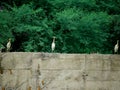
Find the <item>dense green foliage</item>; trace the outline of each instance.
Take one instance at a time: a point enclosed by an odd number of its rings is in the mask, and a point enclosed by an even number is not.
[[[120,40],[120,1],[118,0],[64,0],[13,0],[9,0],[5,2],[4,0],[1,0],[0,9],[0,41],[0,47],[5,46],[8,40],[8,38],[12,38],[12,47],[11,51],[38,52],[51,52],[51,48],[52,38],[54,35],[56,38],[56,47],[55,52],[62,53],[112,53],[114,46],[115,45],[117,40]]]

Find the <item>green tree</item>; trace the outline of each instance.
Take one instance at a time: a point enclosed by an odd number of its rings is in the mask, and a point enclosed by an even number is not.
[[[1,47],[4,46],[5,48],[9,38],[13,38],[11,39],[14,40],[14,36],[13,35],[10,27],[12,22],[12,18],[10,13],[7,13],[10,11],[4,10],[0,12],[0,45]]]
[[[49,26],[51,25],[49,20],[48,20],[44,11],[42,8],[39,8],[35,10],[29,5],[24,5],[18,8],[12,8],[13,12],[12,14],[14,17],[14,24],[13,29],[14,35],[17,40],[16,39],[15,45],[18,42],[20,42],[18,46],[19,46],[18,49],[19,47],[18,52],[19,50],[26,51],[49,51],[50,48],[48,49],[49,46],[47,46],[49,42],[49,38],[52,37],[52,31],[50,27]]]
[[[56,14],[56,18],[59,26],[59,31],[58,29],[57,35],[61,36],[63,44],[64,45],[59,48],[62,48],[63,52],[65,48],[65,52],[72,53],[72,52],[77,53],[83,53],[88,52],[86,53],[97,52],[101,52],[105,49],[104,46],[105,42],[107,41],[108,35],[107,28],[106,28],[109,24],[109,20],[111,19],[109,15],[107,15],[107,13],[100,12],[96,13],[85,13],[84,11],[80,11],[75,8],[70,8],[72,9],[67,9],[60,12]],[[58,27],[57,25],[56,27]]]
[[[120,16],[119,11],[120,7],[119,6],[120,2],[117,0],[114,1],[112,0],[107,1],[103,0],[23,0],[11,0],[7,1],[1,0],[0,7],[1,10],[0,15],[0,27],[1,31],[0,36],[0,43],[5,46],[7,42],[8,38],[12,38],[12,50],[15,51],[29,51],[36,52],[41,51],[46,52],[50,52],[51,50],[50,46],[52,42],[52,37],[56,35],[56,47],[55,52],[74,53],[91,53],[95,52],[104,53],[112,53],[112,51],[117,39],[120,39],[120,33],[119,26],[120,19],[119,21]]]

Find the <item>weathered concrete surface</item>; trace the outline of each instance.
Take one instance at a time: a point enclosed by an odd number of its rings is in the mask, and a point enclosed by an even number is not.
[[[39,90],[38,87],[39,85],[41,88],[41,90],[119,90],[120,86],[120,55],[111,55],[105,54],[107,55],[99,54],[71,54],[45,53],[33,53],[14,52],[10,53],[0,53],[0,68],[3,72],[3,74],[0,74],[0,90],[2,90],[2,87],[4,87],[8,90]]]

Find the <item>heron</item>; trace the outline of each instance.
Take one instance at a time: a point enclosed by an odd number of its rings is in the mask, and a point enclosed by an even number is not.
[[[7,48],[7,52],[10,51],[11,47],[11,39],[10,37],[6,46]]]
[[[53,37],[53,41],[51,45],[52,53],[55,49],[55,38],[57,37]]]
[[[114,48],[114,53],[118,53],[119,45],[119,40],[117,40],[117,42]]]

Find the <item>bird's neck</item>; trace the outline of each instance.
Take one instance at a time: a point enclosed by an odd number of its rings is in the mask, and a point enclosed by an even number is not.
[[[8,43],[11,43],[11,41],[8,41]]]
[[[55,38],[53,38],[53,42],[55,42]]]
[[[117,45],[119,45],[119,41],[117,41]]]

